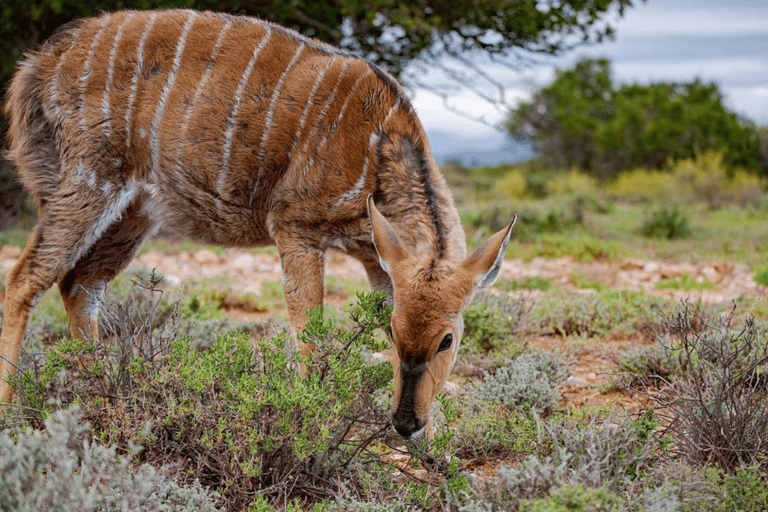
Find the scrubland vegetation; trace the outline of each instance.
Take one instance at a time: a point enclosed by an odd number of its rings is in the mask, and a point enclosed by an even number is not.
[[[759,511],[768,508],[768,345],[765,338],[768,310],[760,297],[744,296],[730,303],[677,302],[637,290],[615,289],[592,277],[573,274],[576,291],[541,277],[499,281],[492,290],[477,296],[465,313],[465,331],[450,394],[441,394],[434,409],[434,439],[401,440],[388,425],[392,372],[389,363],[371,364],[371,355],[388,347],[380,330],[389,320],[380,295],[361,293],[351,309],[323,317],[317,311],[303,339],[319,346],[316,355],[303,361],[311,371],[303,380],[286,345],[285,323],[233,322],[226,317],[226,309],[269,309],[282,299],[276,286],[265,286],[262,295],[226,292],[227,282],[199,282],[179,293],[155,276],[121,276],[109,289],[102,342],[84,343],[69,339],[61,301],[51,292],[39,306],[25,344],[15,406],[8,408],[0,430],[0,510],[211,510],[234,511],[304,510],[619,511]],[[603,183],[577,171],[542,173],[533,162],[494,168],[466,169],[454,164],[446,167],[471,243],[506,222],[512,210],[522,215],[508,257],[569,257],[618,265],[624,257],[682,260],[724,259],[751,263],[756,283],[768,284],[764,256],[767,237],[765,184],[752,173],[728,170],[717,152],[675,162],[662,171],[629,170]],[[585,384],[598,401],[580,408],[562,396],[582,355],[610,343],[621,347],[601,384]],[[687,276],[658,283],[659,288],[696,290],[717,285]],[[365,286],[337,279],[330,287],[353,294]]]

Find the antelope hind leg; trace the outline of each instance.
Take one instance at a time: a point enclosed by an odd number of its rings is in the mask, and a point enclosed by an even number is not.
[[[122,219],[110,226],[104,234],[93,246],[58,283],[61,296],[70,321],[71,337],[85,340],[98,338],[98,323],[97,318],[102,296],[108,282],[118,275],[129,263],[143,242],[152,231],[154,225],[149,218],[141,212],[142,202],[136,201],[128,207]]]

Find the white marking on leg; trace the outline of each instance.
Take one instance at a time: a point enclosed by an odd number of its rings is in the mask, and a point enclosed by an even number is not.
[[[227,181],[232,140],[233,138],[240,107],[242,94],[253,70],[258,56],[268,42],[271,36],[271,27],[267,24],[264,25],[266,31],[259,43],[254,49],[252,56],[241,78],[235,93],[234,103],[227,122],[224,145],[222,153],[222,163],[220,169],[217,185],[217,193],[221,196]]]
[[[131,148],[131,125],[133,108],[138,89],[138,82],[144,63],[144,50],[147,39],[153,28],[157,14],[153,12],[149,17],[149,21],[142,35],[137,48],[137,63],[133,74],[127,107],[125,116],[126,134],[125,140],[126,150],[126,154],[130,156]]]
[[[205,87],[212,74],[214,65],[220,51],[225,36],[232,24],[231,19],[226,18],[223,26],[219,33],[217,40],[212,50],[208,64],[190,103],[187,107],[181,128],[180,143],[177,149],[176,169],[179,174],[182,170],[182,162],[184,145],[188,129],[194,110]]]
[[[80,101],[80,116],[79,121],[82,132],[87,130],[87,125],[85,112],[86,108],[86,93],[87,83],[91,70],[91,62],[94,56],[96,48],[99,43],[104,31],[108,25],[107,21],[111,20],[111,16],[103,16],[100,21],[101,23],[91,43],[84,65],[83,71],[79,79],[81,96]]]
[[[257,167],[256,168],[257,176],[250,199],[252,205],[256,192],[259,187],[263,162],[266,155],[267,145],[273,117],[274,109],[284,83],[285,78],[298,59],[305,46],[303,41],[298,47],[289,63],[281,75],[273,92],[268,110],[265,119],[265,126],[261,141]]]
[[[139,185],[134,180],[129,180],[114,200],[104,211],[92,228],[85,233],[77,247],[72,257],[70,264],[70,269],[84,255],[112,224],[120,220],[126,209],[130,203],[137,195],[140,189]]]
[[[79,182],[83,180],[86,172],[82,161],[80,161],[77,166],[76,168],[75,175],[75,179]]]
[[[168,96],[174,85],[186,44],[186,39],[191,29],[196,17],[196,12],[190,12],[177,45],[172,67],[162,91],[151,126],[150,137],[150,142],[152,150],[152,181],[156,182],[158,177],[160,162],[160,149],[159,132]]]
[[[360,177],[351,190],[340,196],[336,203],[338,205],[344,202],[354,199],[362,190],[365,184],[367,177],[367,171],[369,166],[370,154],[374,145],[378,139],[383,128],[391,116],[400,105],[400,99],[399,96],[390,109],[385,117],[376,130],[372,132],[369,138],[369,143]]]
[[[113,83],[116,57],[118,48],[122,38],[123,28],[134,16],[134,12],[129,12],[124,18],[123,22],[119,26],[116,33],[110,53],[107,75],[107,79],[102,100],[102,118],[104,122],[104,128],[105,136],[109,139],[110,133],[111,117],[110,96]]]

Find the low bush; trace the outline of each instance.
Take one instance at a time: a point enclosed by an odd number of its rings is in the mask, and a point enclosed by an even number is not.
[[[518,408],[535,411],[540,414],[553,412],[556,408],[560,397],[558,387],[569,375],[568,365],[561,357],[542,351],[519,355],[512,361],[496,370],[493,374],[484,371],[483,381],[470,387],[469,393],[478,403],[486,405],[501,405],[511,408]]]
[[[689,216],[676,204],[663,205],[649,212],[642,224],[640,230],[643,236],[651,238],[661,238],[670,240],[689,237],[692,232],[690,226]]]
[[[600,336],[608,337],[612,336],[653,337],[656,331],[659,313],[669,304],[667,300],[652,296],[643,292],[628,290],[605,290],[587,294],[563,292],[550,294],[537,301],[531,309],[529,326],[530,332],[541,334],[557,334],[563,336],[593,337]]]
[[[715,284],[705,279],[698,280],[692,277],[688,274],[684,274],[678,279],[663,279],[656,283],[655,288],[661,290],[667,289],[672,290],[712,290],[718,288]]]
[[[300,378],[284,336],[253,343],[245,333],[233,331],[215,335],[204,350],[195,349],[170,315],[168,327],[155,327],[152,318],[134,324],[124,323],[113,345],[64,340],[38,360],[30,363],[14,382],[20,407],[13,421],[39,427],[49,412],[72,403],[81,403],[84,419],[92,425],[93,437],[102,443],[123,448],[140,443],[144,448],[137,460],[158,467],[170,465],[169,476],[187,486],[195,481],[220,495],[217,505],[224,510],[239,511],[249,508],[257,494],[275,506],[299,497],[303,506],[334,497],[341,486],[371,490],[368,480],[373,473],[382,476],[385,487],[391,479],[374,448],[390,429],[388,415],[389,397],[385,392],[392,379],[391,365],[368,365],[365,354],[382,349],[385,343],[372,332],[388,323],[389,309],[384,307],[384,294],[359,296],[359,305],[351,314],[354,326],[351,330],[338,329],[322,321],[321,311],[315,311],[301,339],[318,347],[312,357],[304,359],[309,377]]]
[[[180,486],[160,471],[147,464],[135,465],[134,460],[138,452],[130,447],[104,446],[94,441],[89,425],[81,421],[77,407],[52,413],[44,422],[44,430],[25,430],[5,429],[0,435],[0,510],[13,511],[26,511],[49,510],[93,512],[122,511],[214,512],[217,495],[205,490],[195,480],[187,487]]]
[[[525,329],[527,317],[531,305],[525,298],[501,296],[488,292],[479,292],[464,312],[464,330],[461,353],[479,353],[479,355],[493,353],[502,353],[506,357],[513,356],[520,353],[523,347],[518,335]]]
[[[656,404],[667,426],[668,434],[674,437],[676,450],[689,462],[695,464],[716,464],[728,472],[753,464],[767,465],[768,456],[768,343],[761,328],[757,327],[750,316],[740,321],[732,312],[716,316],[704,316],[698,311],[683,305],[667,317],[659,343],[666,351],[674,353],[680,364],[672,380],[663,379],[663,385],[656,392],[640,391],[641,396]]]

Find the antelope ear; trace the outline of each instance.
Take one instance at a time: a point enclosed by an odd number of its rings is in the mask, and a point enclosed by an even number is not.
[[[478,288],[484,288],[490,286],[495,282],[503,260],[505,251],[511,235],[512,230],[517,218],[516,214],[509,225],[485,241],[462,262],[461,267],[467,272],[475,276],[475,282]]]
[[[372,227],[372,238],[382,267],[389,275],[391,266],[411,256],[402,244],[399,238],[393,228],[375,206],[372,195],[369,195],[367,199],[368,212]]]

